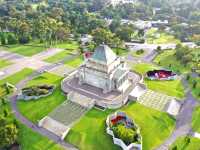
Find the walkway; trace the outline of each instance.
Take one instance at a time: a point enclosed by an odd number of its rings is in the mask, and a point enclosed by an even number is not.
[[[34,124],[23,116],[18,110],[17,105],[17,94],[19,91],[19,90],[23,88],[29,80],[31,80],[36,77],[40,75],[40,73],[36,72],[35,72],[23,80],[21,81],[16,85],[17,89],[18,89],[10,99],[11,99],[11,106],[16,118],[21,122],[36,132],[40,133],[42,135],[47,137],[52,140],[56,143],[61,145],[64,148],[68,150],[76,150],[78,149],[74,147],[74,146],[70,144],[60,140],[60,137],[59,137],[52,133],[42,128],[41,128]]]
[[[159,147],[155,150],[168,150],[168,147],[174,143],[179,137],[189,135],[192,131],[191,123],[192,121],[192,115],[193,111],[196,106],[198,102],[197,101],[192,95],[190,90],[189,90],[186,95],[186,98],[183,104],[180,112],[178,116],[177,115],[176,126],[171,136]],[[183,83],[185,87],[185,89],[188,89],[188,86],[185,80],[183,80]]]
[[[67,59],[61,60],[61,64],[54,64],[54,68],[52,68],[52,66],[53,64],[48,63],[44,61],[43,60],[54,55],[64,50],[62,49],[51,49],[44,51],[31,57],[27,57],[17,54],[2,50],[0,50],[0,57],[3,59],[8,60],[15,64],[13,64],[1,69],[0,70],[3,74],[0,76],[0,80],[12,75],[24,69],[25,68],[29,68],[35,70],[46,70],[43,68],[47,68],[50,72],[55,74],[58,75],[59,75],[60,72],[61,74],[62,77],[64,74],[72,71],[73,70],[66,67],[66,68],[64,72],[62,72],[58,71],[61,69],[56,69],[56,68],[61,66],[63,61]],[[49,67],[53,69],[51,70],[48,69]]]

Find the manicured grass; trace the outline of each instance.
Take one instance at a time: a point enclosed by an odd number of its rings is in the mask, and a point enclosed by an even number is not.
[[[196,107],[193,113],[192,120],[192,124],[193,130],[200,133],[200,106]]]
[[[145,82],[148,88],[152,90],[153,90],[169,95],[169,96],[173,96],[179,99],[185,98],[184,97],[185,95],[184,88],[180,80],[166,81],[153,81],[145,79]]]
[[[18,138],[17,140],[20,145],[21,150],[63,150],[63,148],[52,141],[36,132],[35,132],[31,129],[27,127],[18,121]],[[5,104],[7,105],[0,105],[0,115],[2,115],[4,110],[7,109],[9,114],[7,117],[8,120],[12,121],[16,118],[15,117],[11,111],[10,103]]]
[[[75,58],[71,60],[66,61],[65,63],[67,66],[74,67],[75,68],[79,66],[83,63],[84,59],[81,55],[80,57]]]
[[[17,106],[20,112],[27,118],[31,121],[35,123],[38,123],[36,122],[44,117],[53,110],[67,98],[62,93],[60,87],[60,85],[62,78],[58,76],[49,73],[45,73],[40,76],[32,80],[28,83],[28,86],[34,85],[47,84],[52,84],[56,86],[56,88],[52,95],[51,95],[47,97],[41,98],[37,100],[27,101],[19,101],[17,102]]]
[[[145,80],[144,81],[148,88],[152,90],[160,92],[166,94],[170,96],[174,96],[178,98],[183,98],[185,96],[184,89],[184,88],[180,80],[176,79],[178,80],[164,81],[155,81],[149,80],[145,78]],[[157,69],[161,68],[157,66],[151,64],[141,63],[142,64],[138,64],[134,65],[132,69],[144,75],[145,77],[145,73],[150,70]]]
[[[12,75],[2,80],[0,80],[0,85],[5,83],[8,82],[14,85],[29,75],[33,72],[33,70],[28,68],[27,68],[23,69],[23,70]]]
[[[157,56],[154,60],[154,62],[161,66],[162,66],[171,70],[175,72],[182,73],[188,73],[190,70],[188,66],[186,67],[182,66],[184,65],[182,64],[178,61],[177,62],[175,55],[174,57],[175,51],[173,50],[167,50]]]
[[[21,149],[22,150],[58,150],[62,150],[64,149],[52,141],[45,137],[33,131],[25,126],[19,122],[19,133],[18,142],[20,143]],[[16,74],[9,77],[5,79],[0,81],[0,83],[8,82],[14,84],[18,83],[20,80],[24,79],[24,78],[32,73],[32,70],[30,69],[25,69],[20,72],[16,73]],[[13,121],[15,118],[11,110],[11,107],[9,102],[8,101],[6,105],[0,105],[0,115],[2,115],[4,110],[7,109],[9,113],[8,117],[8,120]],[[32,111],[34,107],[33,107],[28,111]]]
[[[71,51],[75,50],[78,50],[80,46],[78,42],[76,41],[69,41],[61,43],[60,43],[52,47],[67,49],[68,50],[73,50]]]
[[[64,150],[64,148],[63,148],[59,145],[55,143],[51,140],[48,139],[48,138],[41,135],[31,129],[26,127],[26,126],[21,124],[19,127],[20,128],[19,131],[19,142],[22,150]]]
[[[125,55],[129,52],[128,49],[118,48],[112,48],[112,49],[115,53],[116,54],[120,56],[124,56]]]
[[[171,146],[170,150],[171,150],[175,147],[177,147],[177,150],[199,150],[200,146],[200,139],[195,138],[191,137],[187,137],[191,140],[189,141],[191,142],[187,143],[187,139],[186,137],[182,137],[178,139],[177,139],[175,143]]]
[[[146,72],[150,70],[159,69],[161,68],[155,65],[144,63],[136,63],[138,64],[134,65],[132,69],[137,72],[141,74],[145,75]]]
[[[130,52],[132,53],[130,54],[134,57],[140,57],[144,56],[146,52],[145,53],[145,49],[144,52],[139,54],[138,55],[137,51]]]
[[[102,111],[94,109],[93,109],[87,113],[70,131],[68,136],[66,137],[66,141],[78,146],[80,148],[78,149],[87,150],[94,150],[92,149],[98,150],[107,149],[112,150],[119,149],[119,147],[113,144],[113,142],[111,136],[107,135],[105,121],[108,115],[109,114],[114,112],[110,110]],[[127,106],[123,107],[121,110],[127,113],[138,125],[141,129],[141,133],[143,137],[143,149],[146,150],[152,149],[159,145],[169,136],[172,131],[173,130],[175,121],[166,114],[155,110],[153,110],[136,103],[132,103]]]
[[[14,53],[20,54],[26,56],[32,56],[36,54],[41,52],[46,49],[45,47],[35,44],[30,43],[31,45],[21,45],[23,44],[10,45],[7,47],[3,47],[3,49],[7,50]]]
[[[180,40],[176,39],[174,36],[164,32],[165,31],[160,31],[154,28],[150,29],[147,33],[147,43],[152,44],[164,44],[173,43],[177,44],[180,43]]]
[[[120,150],[120,148],[119,147],[114,145],[110,136],[106,134],[106,131],[105,120],[108,114],[109,114],[113,111],[110,110],[106,111],[105,112],[94,109],[93,109],[90,111],[73,127],[72,128],[66,138],[66,142],[67,141],[77,146],[78,146],[79,149],[84,150],[109,150]]]
[[[7,60],[0,59],[0,69],[12,64],[12,63]]]
[[[55,63],[62,60],[68,56],[70,55],[68,51],[66,50],[61,52],[60,52],[55,55],[44,60],[45,61],[51,63]]]

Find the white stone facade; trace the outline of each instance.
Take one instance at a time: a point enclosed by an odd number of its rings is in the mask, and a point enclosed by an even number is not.
[[[104,93],[107,93],[115,90],[118,91],[123,92],[129,87],[130,83],[128,79],[128,76],[129,70],[126,66],[126,63],[121,60],[121,58],[116,56],[108,46],[104,45],[100,45],[95,51],[92,57],[87,60],[84,65],[82,65],[79,69],[77,76],[79,79],[79,83],[82,84],[86,84],[102,89]]]

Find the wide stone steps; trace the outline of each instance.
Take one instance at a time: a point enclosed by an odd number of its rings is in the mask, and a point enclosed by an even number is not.
[[[85,112],[87,112],[88,109],[80,105],[70,101],[66,101],[57,108],[52,112],[48,115],[48,116],[57,121],[67,126],[69,126],[79,119]]]

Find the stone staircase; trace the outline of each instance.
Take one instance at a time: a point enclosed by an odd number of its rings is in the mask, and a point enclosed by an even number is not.
[[[80,105],[76,103],[70,101],[66,101],[62,104],[52,112],[48,115],[51,118],[65,125],[66,126],[70,127],[73,123],[80,119],[88,110],[87,108]]]

